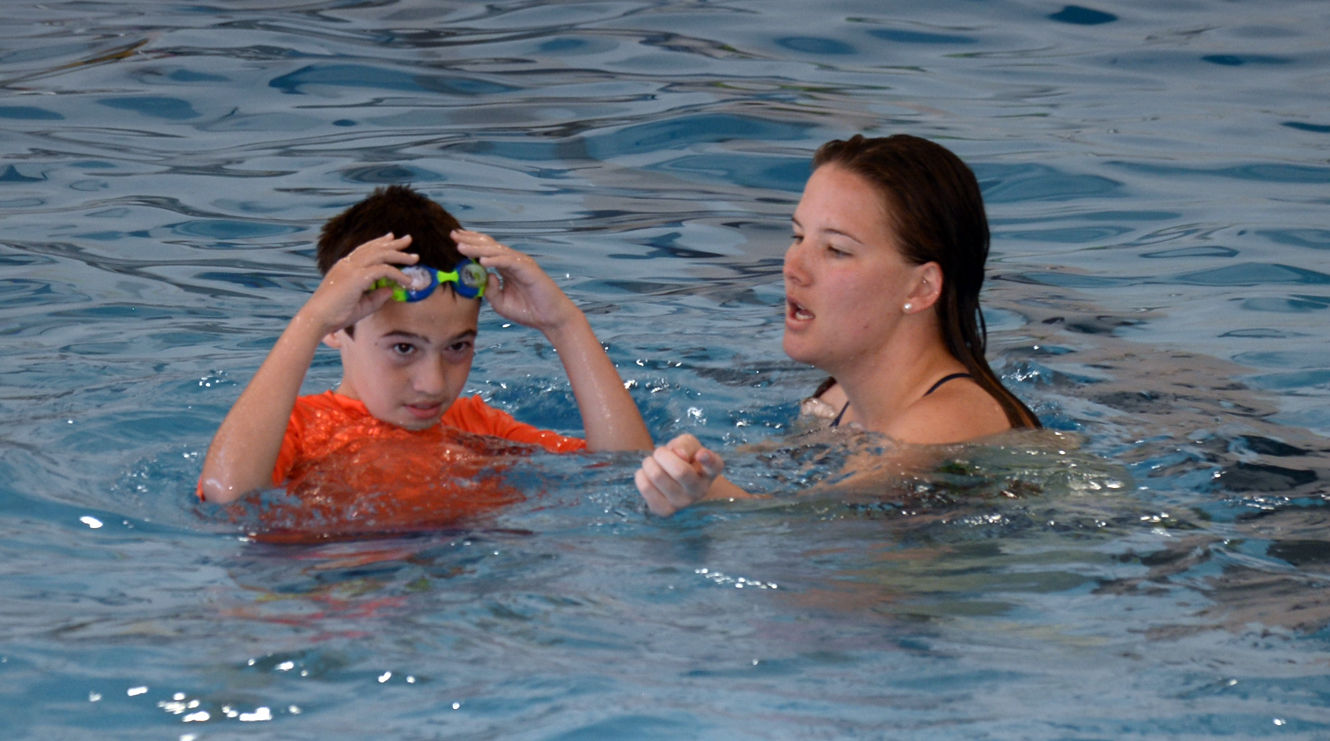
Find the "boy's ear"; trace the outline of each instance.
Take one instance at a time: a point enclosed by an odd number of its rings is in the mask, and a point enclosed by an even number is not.
[[[917,310],[930,308],[938,301],[941,296],[944,277],[938,263],[930,261],[916,267],[916,282],[909,296],[910,303]]]
[[[322,341],[326,346],[340,351],[347,338],[345,330],[340,330],[326,335]]]

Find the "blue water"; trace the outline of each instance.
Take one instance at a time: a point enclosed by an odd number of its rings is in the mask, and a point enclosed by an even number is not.
[[[1330,15],[1318,0],[1241,3],[796,2],[792,0],[564,2],[85,2],[7,3],[0,30],[0,736],[7,738],[362,738],[866,738],[1025,739],[1325,737],[1330,735],[1330,540],[1326,539],[1330,418],[1330,75]],[[728,451],[736,479],[777,495],[751,506],[704,506],[665,521],[647,516],[631,483],[633,456],[537,457],[510,475],[529,497],[489,522],[464,530],[306,546],[263,545],[244,537],[253,513],[198,505],[190,496],[210,434],[316,280],[311,246],[321,222],[381,183],[413,182],[472,225],[532,253],[586,310],[659,439],[687,430]],[[856,132],[910,132],[942,141],[973,165],[985,191],[996,238],[985,295],[992,363],[1052,431],[1002,446],[954,448],[936,472],[837,497],[797,496],[834,467],[836,454],[796,429],[797,400],[821,378],[782,355],[780,260],[791,212],[817,144]],[[541,337],[486,312],[469,390],[533,423],[577,432],[566,379]],[[318,358],[305,388],[329,388],[339,375],[333,355]]]

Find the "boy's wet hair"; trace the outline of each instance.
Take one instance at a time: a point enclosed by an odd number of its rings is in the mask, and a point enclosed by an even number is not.
[[[420,264],[446,270],[452,269],[462,258],[450,233],[462,226],[447,210],[427,197],[404,185],[392,185],[375,189],[370,195],[331,219],[324,225],[317,245],[316,260],[321,273],[326,274],[337,261],[354,251],[359,245],[390,232],[397,237],[410,235],[413,241],[405,251],[421,255]]]

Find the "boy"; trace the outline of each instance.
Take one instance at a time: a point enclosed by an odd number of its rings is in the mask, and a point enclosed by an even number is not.
[[[456,219],[436,203],[405,186],[381,188],[324,225],[316,256],[323,281],[290,323],[221,424],[209,448],[197,491],[207,502],[228,503],[250,492],[285,484],[305,474],[312,463],[355,456],[344,468],[352,476],[373,467],[380,478],[393,472],[383,448],[356,446],[374,438],[430,445],[446,463],[458,448],[457,439],[475,441],[476,434],[541,445],[551,451],[650,449],[651,439],[635,405],[583,314],[532,259],[478,233],[462,230]],[[482,295],[501,317],[541,330],[559,354],[569,378],[586,430],[586,442],[522,424],[477,398],[457,399],[471,369]],[[341,352],[343,375],[336,391],[296,398],[320,341]],[[405,290],[417,286],[417,264],[440,282],[413,295]],[[465,264],[467,258],[498,273],[497,277]]]

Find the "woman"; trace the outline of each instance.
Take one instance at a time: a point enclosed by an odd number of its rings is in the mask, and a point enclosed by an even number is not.
[[[793,217],[793,241],[785,256],[786,315],[783,348],[790,357],[831,374],[808,406],[830,409],[831,427],[852,424],[903,443],[940,444],[968,441],[1013,429],[1040,426],[1034,414],[1001,383],[984,359],[985,331],[978,301],[989,245],[989,231],[979,186],[971,170],[950,151],[931,141],[907,135],[870,138],[828,141],[814,154],[813,171]],[[635,475],[636,485],[652,511],[664,516],[700,500],[749,496],[721,476],[723,459],[685,434],[656,449]]]

